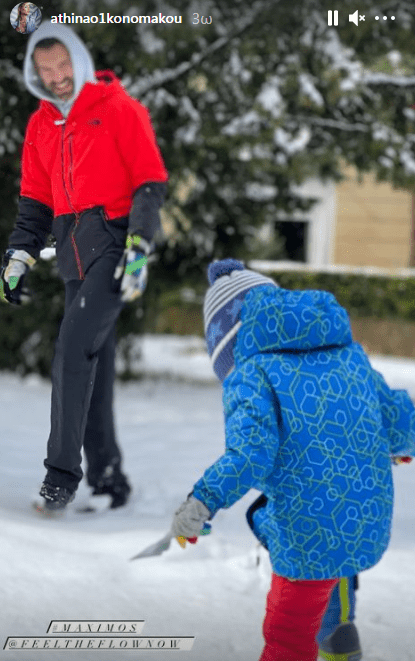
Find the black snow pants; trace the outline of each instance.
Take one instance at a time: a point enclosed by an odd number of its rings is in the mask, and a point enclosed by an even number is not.
[[[87,478],[90,485],[94,486],[107,466],[121,464],[121,455],[115,436],[113,413],[113,392],[115,372],[115,324],[123,305],[119,291],[120,281],[114,282],[113,273],[123,251],[114,248],[93,263],[86,273],[84,280],[71,280],[65,284],[65,311],[55,349],[52,372],[51,430],[44,464],[47,469],[46,481],[71,489],[76,489],[83,475],[81,464],[83,446],[88,464]]]

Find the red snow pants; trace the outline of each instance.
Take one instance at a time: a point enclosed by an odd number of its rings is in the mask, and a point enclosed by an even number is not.
[[[292,580],[273,574],[270,590],[267,597],[266,613],[263,625],[263,633],[265,641],[265,646],[259,661],[316,661],[318,654],[318,645],[316,641],[316,637],[333,590],[339,579],[325,580]]]

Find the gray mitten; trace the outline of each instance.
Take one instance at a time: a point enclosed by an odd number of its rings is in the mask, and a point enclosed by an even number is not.
[[[210,518],[211,514],[204,504],[191,495],[187,500],[182,503],[175,513],[171,530],[174,537],[194,538],[200,535],[206,521]]]
[[[2,267],[0,273],[0,277],[2,282],[2,286],[0,290],[0,298],[12,304],[19,305],[23,303],[27,303],[30,299],[30,292],[23,287],[24,281],[27,273],[34,265],[36,261],[30,254],[23,250],[12,249],[8,249],[4,255]]]

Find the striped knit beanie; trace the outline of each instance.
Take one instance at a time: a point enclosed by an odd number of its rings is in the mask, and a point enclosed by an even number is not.
[[[211,358],[214,371],[222,382],[234,364],[233,352],[237,332],[241,325],[240,314],[244,299],[250,289],[264,284],[278,286],[272,279],[250,270],[246,269],[243,263],[234,259],[226,259],[213,262],[208,266],[208,278],[210,286],[206,294],[204,302],[204,328],[208,351]]]

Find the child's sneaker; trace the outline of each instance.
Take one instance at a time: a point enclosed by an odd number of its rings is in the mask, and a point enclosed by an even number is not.
[[[75,491],[64,487],[57,486],[45,481],[42,485],[39,492],[41,499],[34,503],[38,512],[46,514],[61,514],[65,509],[67,504],[73,501],[75,497]]]
[[[339,625],[334,632],[322,641],[319,645],[319,657],[324,660],[329,661],[361,661],[362,654],[358,632],[353,622]]]

